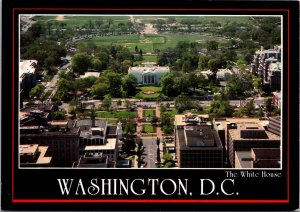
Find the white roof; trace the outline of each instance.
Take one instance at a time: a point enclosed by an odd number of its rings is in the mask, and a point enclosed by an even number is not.
[[[103,145],[92,145],[86,146],[84,150],[87,151],[102,150],[115,150],[116,146],[116,138],[109,138],[108,137],[107,142],[109,142]]]
[[[37,60],[21,60],[19,63],[19,77],[20,79],[23,74],[32,74],[34,73],[36,69],[35,67],[37,64]]]
[[[80,78],[85,78],[93,76],[95,77],[99,77],[100,75],[100,73],[98,72],[85,72],[85,74],[84,75],[80,75]]]
[[[169,66],[158,66],[144,67],[138,66],[136,67],[130,67],[128,71],[129,74],[136,73],[140,73],[138,74],[143,73],[141,74],[148,73],[157,73],[161,72],[165,73],[170,72]]]

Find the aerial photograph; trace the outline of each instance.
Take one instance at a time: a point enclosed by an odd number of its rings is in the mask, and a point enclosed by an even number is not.
[[[282,43],[282,16],[253,16],[163,15],[134,15],[20,14],[19,19],[19,56],[18,60],[19,84],[19,141],[18,145],[19,168],[28,169],[62,169],[162,169],[166,168],[179,169],[281,169],[282,147],[281,131]]]

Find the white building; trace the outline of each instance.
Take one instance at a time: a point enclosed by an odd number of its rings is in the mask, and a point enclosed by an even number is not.
[[[37,77],[37,73],[36,68],[37,64],[37,60],[20,60],[19,65],[19,80],[20,90],[21,108],[22,106],[22,100],[23,98],[27,98],[29,97],[29,93],[32,87],[34,87],[36,83]]]
[[[159,66],[147,65],[145,64],[144,66],[132,67],[129,68],[128,73],[128,74],[132,74],[136,79],[138,84],[147,85],[152,85],[159,84],[160,82],[161,77],[170,72],[170,70],[168,66]]]

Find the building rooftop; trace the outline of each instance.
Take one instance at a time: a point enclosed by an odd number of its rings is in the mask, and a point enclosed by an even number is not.
[[[85,72],[85,74],[84,75],[80,75],[80,78],[95,77],[97,77],[97,79],[100,75],[100,73],[98,72]]]
[[[258,118],[215,118],[214,120],[215,126],[216,126],[218,130],[223,130],[227,128],[227,125],[233,124],[237,124],[240,123],[241,125],[244,124],[248,124],[246,123],[253,124],[258,124],[263,127],[268,125],[269,121],[267,120],[261,120]]]
[[[142,66],[138,66],[136,67],[130,67],[128,71],[129,74],[136,73],[143,73],[141,74],[150,73],[154,73],[159,72],[166,73],[170,72],[170,70],[169,66],[153,66],[147,67],[149,66],[144,67]]]
[[[19,145],[19,154],[22,155],[34,155],[38,149],[38,146],[40,145],[36,144],[30,144],[28,145]]]
[[[93,121],[90,119],[86,119],[84,120],[80,120],[76,122],[76,126],[79,127],[91,126],[93,125]],[[98,127],[102,128],[106,128],[107,124],[107,120],[103,120],[103,119],[101,120],[95,120],[95,126]]]
[[[241,137],[241,133],[240,130],[236,129],[229,129],[228,131],[230,135],[233,140],[240,140],[238,141],[245,140],[273,140],[280,141],[280,136],[277,135],[268,131],[264,131],[265,136],[258,135],[258,136],[252,138],[250,137]]]
[[[48,151],[48,146],[39,146],[38,148],[40,152],[40,155],[36,162],[38,164],[49,164],[51,162],[52,158],[53,157],[47,157],[45,156],[47,151]]]
[[[52,157],[47,157],[45,156],[48,150],[48,146],[40,146],[37,144],[30,144],[28,145],[19,145],[19,154],[21,158],[21,161],[25,160],[26,161],[20,163],[24,164],[50,164]],[[37,157],[39,158],[36,158]]]
[[[208,125],[210,125],[209,119],[209,115],[207,114],[200,114],[202,115],[197,114],[187,113],[188,114],[180,115],[175,115],[174,125],[175,124],[177,126],[184,126],[188,124],[197,124],[204,123]]]
[[[277,62],[275,63],[270,63],[269,68],[269,70],[273,72],[274,71],[282,72],[281,71],[281,62]]]
[[[116,139],[114,138],[108,138],[107,141],[107,143],[103,145],[91,145],[85,146],[84,150],[87,151],[91,151],[106,150],[115,150],[116,146]]]
[[[253,158],[251,156],[251,151],[235,151],[236,159],[239,161],[235,161],[240,163],[241,168],[252,168],[253,164]]]
[[[215,130],[211,129],[211,127],[207,125],[195,125],[193,126],[186,126],[182,129],[183,128],[179,128],[175,131],[177,131],[177,136],[180,147],[180,149],[192,149],[213,148],[222,148],[222,145],[219,137]]]
[[[35,72],[36,68],[35,68],[37,64],[37,60],[21,60],[19,63],[19,77],[21,81],[21,77],[22,78],[24,74],[33,74]]]

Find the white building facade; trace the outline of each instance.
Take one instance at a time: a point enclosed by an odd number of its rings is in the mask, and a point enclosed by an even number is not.
[[[128,74],[132,74],[136,79],[138,84],[145,85],[156,85],[160,83],[160,81],[161,77],[170,72],[170,70],[168,66],[148,66],[144,65],[146,66],[131,67],[129,68],[128,73]]]

